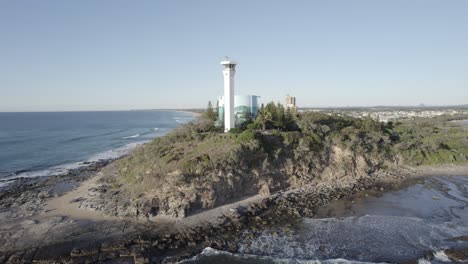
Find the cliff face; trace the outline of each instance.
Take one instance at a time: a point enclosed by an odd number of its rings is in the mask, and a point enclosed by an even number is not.
[[[185,128],[137,149],[129,156],[112,164],[104,170],[100,187],[92,190],[91,196],[83,202],[81,206],[103,211],[110,215],[127,216],[150,219],[155,216],[184,217],[201,209],[209,209],[241,198],[258,194],[265,195],[287,188],[294,188],[316,183],[330,181],[353,182],[362,177],[369,177],[372,173],[381,169],[383,165],[390,166],[396,162],[392,159],[383,160],[383,152],[378,150],[362,155],[356,150],[337,145],[330,141],[326,141],[319,144],[302,133],[296,131],[270,134],[266,133],[254,133],[253,136],[209,133],[201,134]]]
[[[381,123],[370,118],[356,118],[314,113],[305,113],[295,120],[294,130],[281,132],[277,130],[257,131],[249,129],[237,134],[233,133],[224,134],[212,132],[211,126],[202,120],[182,126],[169,134],[139,148],[126,157],[104,169],[100,187],[93,189],[89,197],[82,202],[81,206],[103,211],[111,215],[147,218],[158,216],[183,217],[202,209],[207,209],[222,205],[243,197],[259,194],[265,195],[288,188],[294,188],[321,183],[351,184],[374,179],[375,175],[405,164],[415,165],[438,162],[466,162],[468,158],[468,139],[466,130],[453,127],[446,127],[448,123],[427,121],[399,124]]]

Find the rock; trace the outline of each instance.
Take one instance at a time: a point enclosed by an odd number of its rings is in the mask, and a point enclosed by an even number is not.
[[[232,242],[228,242],[227,247],[226,246],[227,251],[234,253],[238,251],[238,245],[236,243]]]
[[[191,241],[190,241],[186,244],[190,247],[195,247],[197,244],[195,242]]]
[[[73,199],[69,202],[74,203],[81,202],[87,200],[83,197],[79,197],[74,199]]]
[[[160,250],[165,250],[166,248],[164,245],[160,244],[158,244],[157,248]]]
[[[459,263],[468,263],[468,248],[463,248],[461,249],[448,249],[444,252],[450,260]]]
[[[25,220],[21,222],[21,225],[24,226],[28,226],[33,225],[38,223],[38,221],[36,220]]]
[[[269,184],[263,184],[259,191],[259,194],[263,196],[268,196],[272,193],[270,193],[270,189],[268,185]]]
[[[454,237],[446,240],[453,241],[468,241],[468,234],[467,236],[464,236]]]
[[[19,253],[15,253],[10,256],[7,262],[7,263],[11,263],[13,264],[18,263],[22,263],[22,259],[23,253],[21,252],[17,252]]]
[[[81,250],[78,248],[74,248],[70,253],[71,257],[77,257],[81,256]]]
[[[150,263],[150,260],[148,258],[141,254],[135,254],[134,257],[134,263],[140,264],[141,263]]]
[[[131,257],[132,255],[130,251],[128,249],[124,248],[124,249],[119,250],[119,256],[122,257]]]

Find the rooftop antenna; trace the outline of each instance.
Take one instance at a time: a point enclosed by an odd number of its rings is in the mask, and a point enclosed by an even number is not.
[[[229,61],[229,57],[227,56],[225,56],[225,60],[228,61]]]

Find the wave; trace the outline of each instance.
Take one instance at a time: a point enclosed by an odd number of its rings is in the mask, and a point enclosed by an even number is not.
[[[181,124],[185,124],[195,119],[192,117],[175,117],[172,119],[174,119],[176,123]]]
[[[435,259],[443,262],[451,262],[451,261],[447,255],[446,255],[444,250],[438,250],[433,253]]]
[[[124,137],[121,138],[123,139],[127,139],[136,138],[141,136],[141,134],[135,134],[130,136]]]
[[[88,161],[92,162],[102,160],[113,159],[121,157],[127,154],[132,150],[137,147],[141,145],[149,142],[149,140],[143,140],[145,141],[141,141],[130,143],[122,147],[102,152],[92,156]]]
[[[120,130],[119,130],[108,132],[103,133],[93,134],[84,135],[72,138],[67,140],[66,142],[72,142],[82,140],[84,139],[95,138],[112,135],[115,134],[119,133],[123,131],[121,128]]]
[[[423,258],[418,259],[417,262],[419,264],[426,264],[445,263],[453,263],[447,255],[446,256],[445,250],[437,250],[432,252],[433,259],[429,260],[428,259],[423,257]]]
[[[9,176],[0,179],[0,187],[4,187],[12,182],[16,179],[21,178],[25,178],[42,177],[65,174],[71,170],[79,168],[88,165],[87,163],[91,162],[95,162],[101,160],[106,160],[118,158],[123,156],[127,154],[132,150],[138,146],[150,141],[146,140],[145,141],[141,141],[130,143],[122,147],[117,148],[109,150],[93,155],[89,159],[77,162],[73,162],[65,163],[53,166],[43,169],[36,169],[38,170],[30,169],[31,170],[26,169],[17,171]]]
[[[122,137],[122,139],[129,139],[136,138],[150,134],[152,134],[156,132],[154,131],[159,131],[159,128],[152,128],[145,132],[141,132],[130,136]]]
[[[100,160],[114,159],[122,156],[128,154],[131,150],[137,146],[152,141],[148,138],[142,136],[152,134],[157,135],[160,129],[156,127],[157,128],[149,128],[146,132],[142,132],[129,136],[120,138],[129,140],[142,137],[142,139],[128,144],[122,147],[117,148],[105,151],[92,155],[89,159],[76,162],[63,163],[46,167],[39,167],[23,169],[12,172],[0,172],[0,188],[7,185],[16,179],[21,178],[30,178],[34,177],[58,175],[65,174],[74,169],[88,165],[84,163],[94,162]],[[70,139],[70,141],[74,141],[94,137],[95,136],[83,136]],[[110,133],[103,133],[96,136],[109,135],[119,132],[114,132]]]
[[[226,262],[226,257],[236,260],[242,261],[242,263],[255,263],[259,262],[264,263],[271,263],[284,264],[288,263],[299,264],[387,264],[387,262],[369,262],[350,260],[345,259],[341,258],[331,259],[307,259],[285,258],[276,257],[270,256],[247,254],[237,254],[211,248],[212,247],[207,247],[198,255],[190,259],[182,261],[178,263],[204,263],[208,259],[215,260],[217,256],[221,256],[223,261]]]
[[[468,227],[463,219],[455,219],[448,222],[434,222],[416,217],[379,215],[365,215],[357,217],[331,218],[318,219],[306,218],[302,220],[289,230],[274,227],[264,230],[251,240],[246,236],[239,245],[239,253],[248,255],[263,256],[269,256],[281,259],[324,259],[341,257],[347,259],[353,259],[364,261],[385,260],[391,262],[398,262],[402,256],[418,258],[429,250],[445,248],[448,244],[445,239],[466,235],[468,231]],[[370,247],[370,250],[362,250]]]

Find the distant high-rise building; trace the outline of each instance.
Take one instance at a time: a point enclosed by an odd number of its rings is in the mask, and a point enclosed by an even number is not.
[[[224,131],[227,132],[231,129],[235,127],[234,110],[234,82],[235,72],[236,72],[235,68],[237,64],[236,62],[230,60],[227,56],[225,60],[220,62],[224,67],[223,71],[224,83]]]
[[[296,97],[291,96],[287,95],[286,98],[286,102],[285,106],[286,108],[290,108],[294,110],[296,109]]]

